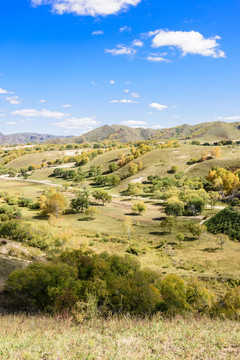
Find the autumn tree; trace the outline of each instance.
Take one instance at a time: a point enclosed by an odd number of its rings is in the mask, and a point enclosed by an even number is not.
[[[57,218],[62,214],[66,207],[66,200],[64,196],[60,192],[55,189],[50,189],[50,190],[40,196],[40,198],[39,202],[41,211],[43,216],[47,216],[52,215],[56,217],[54,218]]]
[[[224,197],[233,194],[233,196],[240,187],[240,183],[239,178],[237,173],[233,173],[230,171],[223,168],[213,168],[209,173],[206,177],[206,178],[212,185],[213,189],[217,190],[222,197]]]
[[[129,176],[133,176],[134,174],[138,173],[139,169],[138,170],[138,165],[132,162],[131,162],[128,167],[128,170]]]
[[[201,161],[206,161],[208,159],[209,153],[207,150],[204,150],[201,155]]]
[[[221,157],[221,151],[219,147],[214,147],[211,151],[210,153],[212,158],[216,158],[217,159]]]

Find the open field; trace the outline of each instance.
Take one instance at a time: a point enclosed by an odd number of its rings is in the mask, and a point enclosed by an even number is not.
[[[113,198],[113,202],[104,206],[97,204],[93,205],[100,211],[92,221],[83,214],[75,214],[63,215],[56,221],[54,231],[69,238],[66,246],[73,248],[90,248],[98,253],[106,251],[120,255],[126,254],[131,246],[138,248],[138,256],[134,255],[140,262],[142,267],[157,271],[163,274],[176,273],[182,276],[193,276],[206,280],[214,278],[218,279],[222,284],[218,290],[225,288],[225,281],[231,278],[240,280],[240,249],[238,243],[228,240],[221,251],[217,237],[209,233],[204,232],[199,240],[188,237],[180,246],[176,238],[179,228],[173,229],[171,234],[167,229],[160,228],[161,219],[165,216],[162,204],[146,200],[147,212],[139,216],[132,214],[131,208],[135,200],[120,198]],[[1,185],[1,191],[7,191],[14,196],[18,194],[37,199],[43,190],[48,188],[44,185],[23,182],[3,181]],[[39,210],[31,210],[27,208],[21,208],[23,219],[37,226],[44,227],[48,226],[48,220],[39,216]],[[122,224],[126,216],[130,216],[133,221],[133,228],[130,241]],[[218,212],[218,208],[214,210],[205,209],[203,215],[195,220],[191,218],[193,222],[200,222],[203,216],[209,217]],[[180,217],[181,224],[190,220],[189,217]],[[64,193],[69,200],[74,196],[69,192]]]
[[[167,360],[237,360],[240,356],[240,338],[239,323],[226,320],[213,320],[202,318],[177,318],[173,320],[163,320],[157,317],[150,319],[141,320],[115,317],[107,320],[99,320],[93,319],[78,325],[69,319],[64,319],[36,316],[32,317],[18,316],[1,316],[0,321],[1,326],[0,347],[0,353],[1,359],[21,360],[38,360],[42,359],[55,360],[91,359],[98,360],[152,360],[156,359]]]

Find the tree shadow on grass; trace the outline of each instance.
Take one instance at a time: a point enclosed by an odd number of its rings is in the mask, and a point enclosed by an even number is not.
[[[208,248],[206,248],[202,249],[202,251],[211,253],[215,253],[217,251],[221,249],[218,247],[214,248],[210,247]]]
[[[151,220],[156,221],[161,221],[165,219],[165,217],[160,217],[158,218],[154,218]]]
[[[150,235],[161,236],[170,234],[170,232],[164,231],[160,232],[149,232]]]
[[[197,238],[193,237],[185,237],[184,241],[187,242],[192,242],[198,240]]]
[[[82,217],[84,218],[79,218],[78,221],[86,221],[95,220],[93,218],[89,217]]]
[[[41,220],[47,220],[46,216],[40,215],[36,215],[32,217],[34,218],[32,219]]]
[[[162,202],[158,202],[153,201],[149,202],[150,203],[154,206],[157,207],[161,206],[165,206],[166,205]]]
[[[128,216],[138,217],[139,215],[140,214],[132,213],[126,213],[123,215]]]

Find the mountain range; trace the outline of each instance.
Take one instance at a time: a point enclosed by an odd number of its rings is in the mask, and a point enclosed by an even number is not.
[[[56,136],[47,134],[29,133],[19,133],[7,135],[2,135],[4,134],[0,133],[0,145],[6,144],[7,145],[13,145],[31,143],[42,143],[51,140],[61,139],[66,138],[63,136]]]
[[[202,142],[205,141],[211,142],[228,139],[235,140],[240,140],[240,122],[229,123],[220,121],[215,122],[207,122],[195,125],[190,125],[186,124],[170,128],[158,129],[133,128],[120,125],[105,125],[95,129],[83,135],[74,138],[74,141],[79,143],[90,142],[100,142],[106,140],[121,142],[130,142],[148,140],[155,140],[153,139],[161,140],[176,139],[181,140],[196,139]]]
[[[207,122],[194,125],[185,124],[170,128],[157,129],[145,128],[136,128],[120,125],[105,125],[97,128],[87,133],[80,136],[56,136],[47,134],[29,133],[21,133],[6,135],[0,134],[0,144],[17,145],[15,144],[37,143],[41,143],[49,141],[55,142],[59,142],[67,140],[67,142],[86,143],[86,142],[97,143],[104,141],[113,141],[125,143],[138,141],[153,140],[168,140],[172,139],[183,140],[198,140],[201,142],[213,142],[223,140],[240,140],[240,122],[229,123],[221,121],[216,121],[214,122]]]

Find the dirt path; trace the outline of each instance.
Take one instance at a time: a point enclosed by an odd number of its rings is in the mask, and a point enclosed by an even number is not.
[[[187,173],[189,170],[197,165],[197,163],[195,164],[193,164],[189,166],[189,167],[184,170],[184,173]]]

